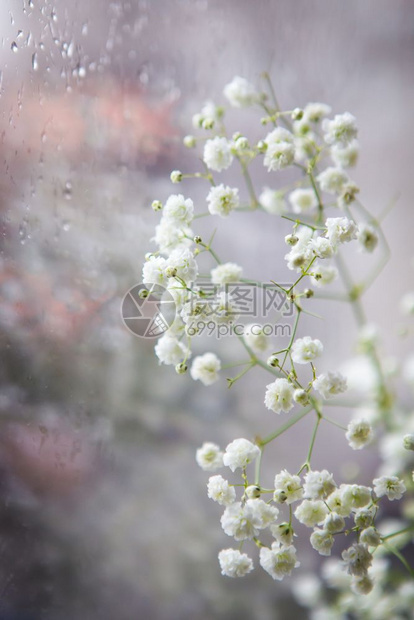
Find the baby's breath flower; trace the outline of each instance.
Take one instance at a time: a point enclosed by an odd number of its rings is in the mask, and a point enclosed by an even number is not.
[[[406,450],[414,451],[414,433],[410,433],[412,434],[408,434],[403,437],[403,445]]]
[[[230,283],[239,282],[243,272],[243,268],[238,265],[234,263],[229,262],[219,265],[211,270],[211,278],[213,283],[219,285]]]
[[[281,411],[286,412],[290,411],[293,407],[293,399],[294,387],[286,378],[278,378],[273,383],[266,385],[265,406],[276,413],[280,413]]]
[[[342,190],[344,185],[349,182],[349,178],[347,174],[340,168],[328,167],[317,176],[317,180],[319,184],[322,191],[333,194],[340,194]]]
[[[372,590],[374,586],[374,582],[371,577],[367,574],[360,577],[353,577],[351,581],[351,585],[350,586],[352,591],[356,594],[360,594],[365,595],[369,594]]]
[[[313,500],[305,499],[296,509],[294,513],[296,518],[303,524],[308,527],[314,527],[323,522],[328,512],[328,509],[323,500]]]
[[[305,475],[303,488],[304,490],[304,497],[312,499],[325,499],[337,488],[332,474],[326,470],[316,471],[311,470]]]
[[[356,419],[350,421],[347,428],[346,437],[350,446],[355,450],[361,449],[372,441],[373,437],[373,433],[372,426],[365,420],[360,419],[356,420]]]
[[[369,546],[378,547],[381,543],[381,537],[377,530],[371,526],[362,531],[359,538],[360,542]]]
[[[338,275],[338,271],[336,267],[329,265],[324,265],[318,262],[313,265],[312,278],[313,284],[317,286],[317,287],[321,287],[331,283],[336,279]]]
[[[151,205],[151,206],[154,211],[158,211],[162,210],[163,206],[160,200],[154,200]]]
[[[357,140],[352,140],[347,146],[343,146],[339,144],[332,145],[331,150],[331,156],[334,163],[337,167],[346,168],[355,166],[357,162],[359,153],[359,144]]]
[[[354,522],[357,527],[361,529],[364,529],[368,527],[373,523],[375,515],[375,508],[373,507],[369,508],[365,507],[357,510],[354,515]]]
[[[222,217],[228,216],[232,210],[236,209],[239,205],[238,189],[221,184],[211,188],[207,197],[208,207],[209,212],[213,215],[218,215]]]
[[[223,467],[223,453],[218,445],[214,443],[210,442],[206,442],[196,451],[196,459],[197,463],[203,470],[208,471],[215,471]]]
[[[358,131],[356,125],[356,120],[354,116],[348,112],[346,112],[340,115],[335,115],[333,120],[324,119],[322,126],[324,133],[325,131],[324,139],[329,144],[339,144],[346,146],[356,138]]]
[[[163,217],[160,222],[156,227],[155,231],[155,235],[153,239],[158,246],[161,253],[168,255],[174,250],[183,250],[190,247],[192,243],[191,237],[192,239],[193,234],[190,228],[186,226],[178,225],[173,221]]]
[[[265,187],[259,197],[259,201],[264,210],[271,214],[280,215],[286,212],[286,204],[283,192],[282,192]]]
[[[167,261],[167,266],[170,268],[176,269],[176,275],[188,284],[189,284],[195,281],[198,274],[198,267],[193,254],[189,249],[181,250],[177,249],[172,251]]]
[[[243,438],[239,438],[230,443],[227,447],[223,459],[223,463],[230,468],[233,472],[238,468],[244,468],[253,461],[260,455],[260,448],[248,440]]]
[[[142,273],[142,282],[145,284],[151,284],[166,285],[168,278],[166,274],[166,270],[168,266],[166,259],[162,257],[151,256],[149,260],[144,263]]]
[[[242,577],[249,573],[253,568],[253,562],[250,557],[246,554],[234,549],[229,548],[221,550],[218,556],[222,575],[233,578]]]
[[[304,364],[308,363],[312,361],[321,355],[323,351],[323,346],[320,340],[305,336],[305,337],[297,339],[293,344],[291,351],[292,360],[296,363],[300,364]]]
[[[321,555],[326,556],[330,556],[332,547],[334,542],[334,538],[330,532],[326,530],[316,528],[312,534],[310,538],[310,542],[313,548]]]
[[[275,476],[274,483],[275,490],[274,495],[274,501],[278,503],[283,503],[290,504],[303,498],[303,491],[300,476],[291,474],[285,469]]]
[[[255,500],[248,500],[244,505],[240,502],[236,502],[228,506],[225,510],[221,518],[221,525],[224,531],[228,536],[232,536],[237,541],[251,539],[259,534],[260,528],[260,518],[249,502],[254,501]]]
[[[295,536],[293,528],[290,523],[285,522],[278,524],[274,524],[270,526],[270,530],[275,539],[281,544],[285,546],[288,546],[292,544],[294,536]]]
[[[342,531],[345,527],[345,522],[344,517],[333,511],[327,514],[323,523],[323,529],[331,533],[336,533]]]
[[[160,363],[168,365],[177,365],[185,358],[186,352],[186,346],[176,338],[165,333],[158,341],[154,348],[156,356],[158,357]]]
[[[373,558],[366,545],[358,543],[353,545],[342,553],[342,557],[346,565],[348,574],[360,577],[366,575],[368,569],[371,565]]]
[[[195,380],[200,380],[205,386],[209,386],[219,380],[219,372],[221,368],[221,362],[215,353],[208,352],[200,356],[194,358],[190,371],[191,377]]]
[[[163,215],[164,218],[177,226],[186,226],[192,221],[194,214],[194,208],[193,201],[189,198],[185,199],[183,195],[179,194],[180,195],[170,195],[165,204]]]
[[[406,489],[404,482],[395,476],[383,476],[373,480],[374,488],[377,497],[382,497],[386,495],[390,501],[396,500],[400,500]]]
[[[257,485],[249,485],[245,490],[245,497],[248,499],[253,499],[260,498],[261,492],[261,488]]]
[[[309,122],[317,123],[323,118],[327,116],[331,113],[331,107],[327,104],[316,102],[315,103],[311,102],[306,105],[304,109],[304,119]]]
[[[207,485],[208,489],[208,497],[212,499],[219,504],[227,506],[235,502],[236,498],[236,493],[234,487],[229,485],[228,481],[224,479],[221,475],[215,475],[210,477]]]
[[[327,230],[326,235],[334,248],[336,248],[338,244],[348,242],[357,238],[358,228],[354,222],[345,217],[339,218],[328,218],[325,223]]]
[[[255,351],[259,351],[261,352],[266,350],[268,346],[268,341],[266,336],[263,332],[263,327],[258,324],[249,324],[244,327],[243,337],[247,345]]]
[[[340,488],[343,497],[346,503],[350,505],[352,509],[359,509],[371,503],[372,497],[372,491],[371,487],[355,484],[350,485],[346,484],[342,484]]]
[[[313,189],[297,189],[290,193],[288,198],[291,205],[294,213],[305,213],[317,207],[318,203],[315,193]]]
[[[361,248],[367,252],[373,252],[376,247],[378,243],[379,238],[377,233],[373,227],[368,225],[360,225],[357,235],[358,242],[360,243]]]
[[[170,177],[172,183],[180,183],[182,180],[183,176],[182,172],[178,170],[175,170],[171,172]]]
[[[292,164],[294,161],[295,154],[294,139],[293,135],[286,129],[278,127],[267,135],[264,141],[267,146],[264,159],[264,165],[267,167],[268,171],[276,171],[284,168]]]
[[[226,98],[232,107],[239,108],[249,107],[258,101],[259,97],[255,87],[246,80],[246,79],[239,76],[235,76],[232,81],[225,86],[223,93]]]
[[[313,386],[321,395],[325,399],[331,398],[335,395],[345,392],[347,388],[346,378],[339,372],[328,372],[318,376],[314,382]]]
[[[309,402],[309,397],[308,393],[304,390],[300,388],[299,388],[294,391],[293,397],[294,401],[303,406],[306,406]]]
[[[330,240],[324,237],[316,237],[310,241],[310,246],[313,252],[317,257],[322,259],[331,258],[334,254],[336,250],[331,243]]]
[[[351,497],[344,493],[343,485],[338,489],[334,490],[328,497],[326,500],[326,503],[330,510],[335,512],[341,516],[346,517],[350,515],[352,508],[352,504]]]
[[[196,145],[196,138],[192,135],[186,135],[183,140],[183,144],[188,148],[194,148]]]
[[[278,542],[273,542],[271,549],[263,546],[260,550],[260,564],[265,571],[275,580],[281,580],[286,576],[291,576],[292,570],[300,565],[296,557],[296,550],[294,546],[281,546]]]
[[[217,137],[208,140],[205,144],[203,158],[204,162],[209,169],[219,172],[228,168],[231,164],[233,160],[230,144],[225,137]]]

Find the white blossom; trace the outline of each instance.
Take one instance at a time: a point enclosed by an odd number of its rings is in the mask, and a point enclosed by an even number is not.
[[[378,243],[379,239],[378,235],[376,231],[373,227],[369,225],[364,224],[359,226],[357,237],[359,243],[361,248],[365,251],[370,253],[374,251]]]
[[[266,336],[263,332],[263,327],[257,323],[255,324],[249,324],[244,327],[243,333],[243,337],[247,345],[255,351],[265,351],[268,346],[268,340]]]
[[[328,218],[325,223],[327,230],[326,235],[334,248],[336,248],[338,244],[348,242],[357,238],[357,234],[358,228],[354,222],[345,217],[338,218]]]
[[[373,480],[374,488],[377,497],[382,497],[386,495],[390,501],[397,500],[401,499],[402,496],[406,490],[405,484],[402,480],[395,476],[383,476]]]
[[[300,565],[296,557],[296,550],[293,545],[287,546],[281,546],[278,542],[273,542],[271,549],[263,546],[260,550],[260,564],[265,571],[275,580],[281,580],[286,576],[291,576],[292,570]]]
[[[291,474],[285,469],[275,476],[274,483],[275,492],[274,493],[274,502],[290,504],[303,498],[303,491],[300,476]]]
[[[260,448],[248,440],[243,438],[233,440],[227,447],[223,459],[224,465],[228,466],[233,472],[238,468],[244,468],[253,461],[260,455]]]
[[[325,469],[321,471],[317,471],[311,470],[305,475],[303,488],[304,490],[304,497],[312,499],[325,499],[337,488],[332,474]]]
[[[221,451],[219,446],[211,442],[206,442],[196,451],[196,459],[197,463],[203,470],[208,471],[215,471],[223,467],[223,452]]]
[[[233,158],[230,145],[226,138],[222,137],[216,137],[205,142],[203,157],[204,162],[209,169],[219,172],[226,169],[231,165]]]
[[[238,307],[234,296],[225,291],[221,291],[214,299],[211,300],[212,313],[211,320],[218,324],[229,324],[234,322],[238,317]]]
[[[358,131],[356,125],[356,120],[354,116],[348,112],[346,112],[340,115],[335,115],[333,120],[324,119],[322,126],[324,133],[325,131],[324,139],[329,144],[340,144],[346,146],[357,137]]]
[[[294,161],[295,154],[294,139],[293,135],[286,129],[278,127],[267,135],[264,141],[267,146],[264,159],[264,165],[267,167],[268,171],[276,171],[284,168],[292,164]]]
[[[188,249],[182,250],[173,250],[170,255],[167,261],[167,268],[176,269],[177,277],[183,279],[187,285],[196,280],[198,273],[198,266],[193,253]]]
[[[360,594],[365,595],[369,594],[372,590],[374,586],[374,582],[371,577],[367,574],[357,577],[353,577],[351,581],[351,585],[350,586],[352,591],[356,594]]]
[[[358,576],[363,576],[367,573],[368,569],[371,565],[373,557],[366,546],[360,543],[356,543],[342,553],[342,557],[346,565],[348,574]]]
[[[220,551],[218,557],[222,575],[234,578],[237,577],[242,577],[249,573],[253,568],[253,562],[250,557],[246,554],[234,549],[228,548]]]
[[[166,259],[162,257],[151,256],[148,260],[144,263],[142,273],[142,282],[145,284],[151,284],[166,285],[168,279],[166,273],[166,269],[168,265]]]
[[[291,351],[292,360],[296,363],[300,364],[304,364],[308,363],[312,361],[322,354],[323,350],[323,346],[320,340],[305,336],[305,337],[297,339],[293,344]]]
[[[375,516],[375,508],[373,507],[367,508],[369,507],[365,507],[357,510],[354,515],[354,521],[356,526],[363,529],[369,527],[373,523]]]
[[[310,102],[305,106],[304,110],[304,114],[303,118],[308,122],[317,123],[323,118],[327,116],[331,113],[331,107],[324,103],[314,102]]]
[[[344,499],[346,503],[350,505],[352,509],[359,509],[371,503],[372,497],[372,491],[371,487],[355,484],[341,484],[340,490]]]
[[[337,268],[331,265],[324,265],[316,261],[312,268],[312,283],[318,287],[324,286],[331,283],[337,278],[338,274]]]
[[[360,419],[355,419],[350,421],[347,428],[346,437],[350,446],[355,450],[361,449],[372,441],[373,437],[373,432],[372,427],[366,420]]]
[[[294,405],[293,399],[294,387],[286,378],[278,378],[273,383],[266,385],[265,406],[276,413],[280,413],[281,411],[286,412],[290,411]]]
[[[343,485],[338,489],[334,490],[326,499],[326,503],[330,510],[335,512],[341,516],[345,517],[349,516],[352,510],[352,498],[344,492]]]
[[[236,502],[228,506],[225,510],[221,518],[221,524],[224,531],[227,535],[232,536],[238,541],[242,540],[251,539],[259,534],[260,530],[268,526],[268,521],[274,520],[278,510],[274,508],[274,512],[270,518],[270,512],[266,510],[266,515],[262,510],[258,503],[262,502],[264,504],[263,500],[252,499],[254,500],[247,500],[244,505],[240,502]],[[266,505],[267,509],[272,507]]]
[[[168,365],[176,365],[182,361],[185,358],[187,350],[185,345],[176,338],[165,333],[158,341],[154,348],[156,356],[158,357],[160,363]]]
[[[227,217],[232,210],[236,209],[239,205],[238,189],[220,184],[220,185],[211,187],[208,196],[207,194],[208,209],[211,214],[223,217]]]
[[[286,212],[286,204],[283,193],[276,190],[273,190],[267,187],[265,187],[259,197],[259,201],[264,210],[271,214],[281,215]]]
[[[183,226],[188,225],[192,221],[194,214],[194,208],[193,201],[189,198],[185,199],[183,195],[179,194],[180,195],[170,195],[166,202],[164,207],[163,216],[166,220],[174,223],[179,226]]]
[[[331,194],[340,194],[344,186],[349,182],[349,178],[347,174],[340,168],[328,167],[317,176],[317,180],[320,186],[321,190]]]
[[[312,386],[321,394],[324,399],[328,399],[338,394],[345,392],[347,388],[346,378],[339,372],[329,372],[318,375]]]
[[[325,259],[330,258],[333,256],[336,250],[331,243],[329,239],[324,237],[320,236],[315,238],[310,241],[310,246],[314,254],[319,258]]]
[[[236,264],[231,262],[221,264],[211,270],[211,279],[214,284],[220,285],[224,284],[229,283],[239,282],[243,272],[243,268]]]
[[[308,527],[315,527],[323,522],[328,512],[328,509],[323,500],[313,500],[305,499],[299,504],[294,513],[296,518],[303,524]]]
[[[322,525],[323,529],[331,533],[336,533],[342,531],[345,527],[345,521],[344,517],[333,511],[326,515],[325,519]]]
[[[233,107],[238,108],[242,108],[250,106],[257,102],[259,97],[255,87],[244,78],[237,76],[235,76],[232,81],[225,86],[223,93],[226,98]]]
[[[200,380],[205,386],[209,386],[219,380],[219,372],[221,368],[221,362],[215,353],[208,352],[200,356],[194,358],[190,371],[191,377],[195,380]]]
[[[275,539],[280,543],[285,546],[292,544],[294,536],[295,536],[293,528],[291,524],[286,522],[278,524],[274,524],[270,526],[270,530]]]
[[[359,144],[357,140],[352,140],[347,146],[343,146],[339,144],[333,144],[331,148],[331,156],[334,163],[338,167],[345,168],[354,167],[357,162],[359,154]]]
[[[359,538],[360,542],[369,546],[378,547],[381,543],[381,537],[378,531],[374,527],[370,526],[362,531]]]
[[[218,503],[218,504],[227,506],[233,503],[236,499],[236,493],[234,487],[229,484],[221,475],[215,475],[210,477],[207,485],[208,491],[208,497],[212,499]]]
[[[288,199],[292,206],[293,213],[305,213],[317,207],[318,203],[315,193],[313,189],[302,189],[300,188],[295,190],[290,193]]]
[[[334,542],[334,538],[330,532],[326,530],[316,528],[310,537],[310,542],[313,548],[321,555],[326,556],[330,556],[332,547]]]
[[[193,234],[192,230],[186,226],[182,227],[178,227],[170,220],[162,218],[155,229],[155,235],[153,239],[157,245],[161,253],[168,255],[174,250],[183,250],[190,247],[193,242],[192,240]]]

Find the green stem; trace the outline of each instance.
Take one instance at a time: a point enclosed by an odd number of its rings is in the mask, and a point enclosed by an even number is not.
[[[294,414],[286,423],[281,426],[274,432],[270,434],[263,439],[257,441],[257,444],[261,447],[266,445],[275,439],[286,431],[307,415],[307,414],[314,409],[312,407],[308,407],[298,412],[295,416]]]

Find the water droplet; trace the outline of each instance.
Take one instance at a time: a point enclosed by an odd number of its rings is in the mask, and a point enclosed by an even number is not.
[[[19,52],[18,51],[18,47],[15,41],[13,41],[11,45],[11,50],[15,53]]]
[[[63,194],[66,200],[71,200],[72,198],[72,183],[69,181],[67,181],[64,188]]]
[[[71,226],[71,222],[67,220],[63,220],[62,223],[62,230],[66,232],[70,230]]]
[[[32,67],[34,71],[37,71],[39,67],[38,62],[37,52],[32,55]]]
[[[84,78],[86,75],[86,71],[85,67],[82,67],[82,66],[78,68],[78,74],[79,78]]]

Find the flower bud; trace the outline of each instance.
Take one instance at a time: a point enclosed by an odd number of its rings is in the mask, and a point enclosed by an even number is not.
[[[276,489],[278,490],[275,490],[273,498],[275,502],[280,503],[285,503],[287,499],[287,496],[285,491],[280,489]]]
[[[306,298],[310,298],[313,297],[314,293],[315,292],[311,289],[305,289],[304,291],[304,295]]]
[[[294,392],[293,397],[295,401],[303,406],[307,405],[309,401],[309,396],[307,392],[305,390],[301,389],[296,389]]]
[[[290,234],[286,236],[285,237],[285,242],[287,245],[294,246],[298,243],[299,239],[296,235]]]
[[[162,210],[163,206],[160,200],[154,200],[151,206],[154,211],[158,211]]]
[[[214,119],[210,118],[205,118],[202,122],[201,126],[202,126],[203,129],[208,130],[213,129],[214,125]]]
[[[260,140],[257,144],[257,148],[259,152],[264,153],[267,149],[267,144],[262,140]]]
[[[292,112],[291,116],[292,120],[300,120],[302,119],[304,114],[303,110],[299,108],[295,108]]]
[[[175,277],[177,274],[177,268],[173,267],[168,267],[165,272],[167,277],[170,278]]]
[[[414,451],[414,434],[408,434],[404,436],[403,441],[404,449]]]
[[[177,170],[175,170],[171,172],[170,178],[172,182],[173,183],[180,183],[182,180],[183,176],[181,172]]]
[[[186,364],[183,361],[175,366],[175,371],[176,369],[177,374],[182,374],[186,373],[188,368]]]
[[[149,294],[150,294],[148,290],[146,289],[141,289],[139,292],[139,296],[141,299],[145,299],[148,298]]]
[[[278,367],[279,365],[279,360],[276,355],[272,355],[268,358],[267,363],[268,365],[272,367]]]
[[[194,148],[196,145],[196,138],[192,135],[188,135],[184,137],[183,142],[184,146],[185,146],[188,148]]]
[[[202,243],[202,239],[201,236],[197,235],[194,237],[194,241],[197,245],[198,244]]]
[[[260,487],[256,485],[249,485],[245,490],[245,494],[248,499],[255,499],[260,497],[261,493]]]

